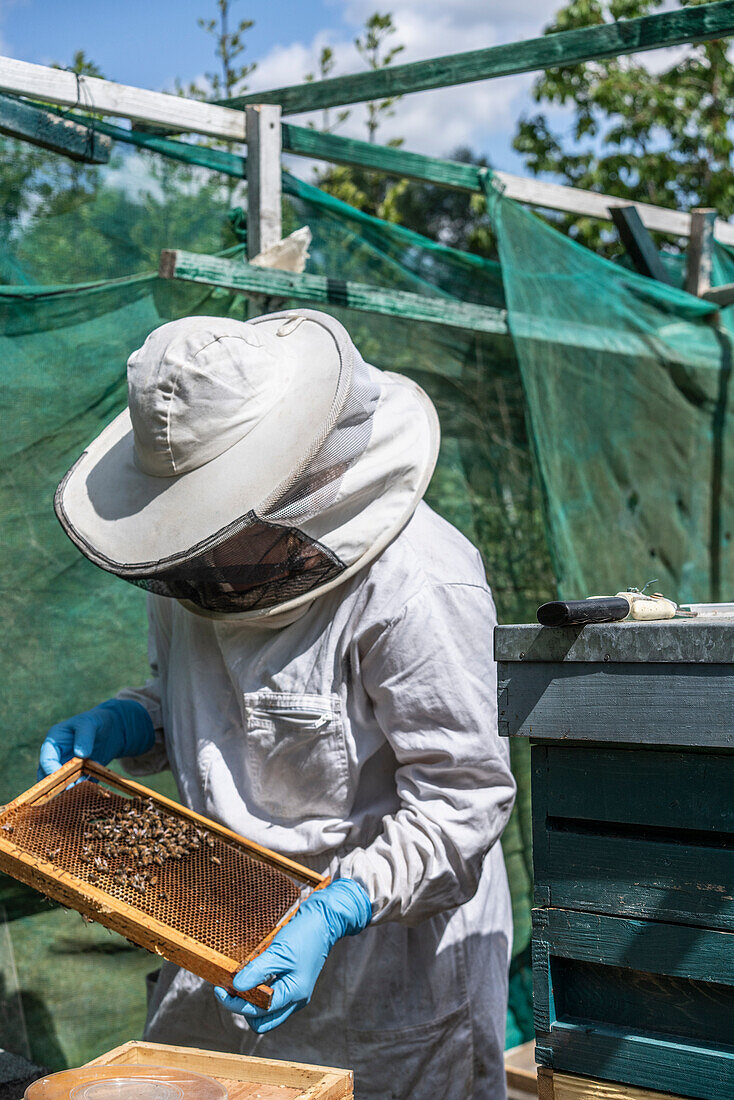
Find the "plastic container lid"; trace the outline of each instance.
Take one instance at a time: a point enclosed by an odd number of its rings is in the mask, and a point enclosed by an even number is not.
[[[84,1067],[57,1072],[32,1083],[25,1091],[25,1100],[227,1100],[227,1090],[220,1082],[206,1076],[163,1066],[132,1066],[108,1065]]]

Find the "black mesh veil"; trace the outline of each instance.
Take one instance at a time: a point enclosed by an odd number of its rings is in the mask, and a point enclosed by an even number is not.
[[[120,575],[135,585],[157,594],[189,601],[204,610],[219,612],[240,612],[269,608],[295,598],[316,588],[338,576],[347,567],[334,554],[295,528],[264,522],[253,511],[235,522],[228,534],[220,533],[210,547],[193,554],[186,560],[143,578]]]

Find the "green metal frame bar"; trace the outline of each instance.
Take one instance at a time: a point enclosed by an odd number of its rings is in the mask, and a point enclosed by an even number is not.
[[[720,0],[713,3],[607,24],[561,32],[524,41],[385,68],[379,70],[299,84],[265,92],[257,92],[215,102],[235,109],[249,103],[279,103],[284,113],[297,113],[543,69],[574,65],[584,62],[721,37],[734,33],[734,0]]]
[[[406,177],[455,189],[474,192],[482,192],[482,177],[487,175],[487,170],[473,165],[427,156],[392,147],[374,144],[364,141],[321,132],[314,129],[282,123],[282,146],[284,152],[345,165],[355,165],[401,177]]]
[[[296,274],[275,269],[257,267],[243,262],[183,251],[163,250],[158,274],[162,277],[210,285],[247,293],[298,299],[314,303],[343,307],[351,309],[501,335],[509,335],[505,311],[442,297],[431,297],[311,274]]]

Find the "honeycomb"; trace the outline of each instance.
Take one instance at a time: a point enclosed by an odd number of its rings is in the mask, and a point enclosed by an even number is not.
[[[166,811],[152,799],[125,795],[96,782],[82,779],[41,803],[22,805],[3,815],[3,833],[15,846],[52,864],[57,871],[64,871],[190,937],[206,947],[236,961],[244,960],[275,927],[300,898],[300,885],[296,879],[258,859],[206,829]]]

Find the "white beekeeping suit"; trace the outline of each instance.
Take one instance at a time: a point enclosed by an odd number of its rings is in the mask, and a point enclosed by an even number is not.
[[[68,474],[57,495],[57,512],[71,537],[96,564],[148,588],[152,678],[145,687],[119,693],[145,706],[157,734],[154,747],[125,764],[137,775],[171,766],[183,803],[269,848],[364,888],[373,912],[368,928],[335,943],[308,1004],[275,1030],[259,1036],[213,997],[212,986],[166,962],[150,998],[147,1039],[354,1068],[357,1096],[366,1099],[504,1098],[503,1048],[512,919],[499,838],[511,810],[514,791],[505,745],[498,740],[492,636],[496,615],[478,552],[420,500],[435,462],[437,431],[431,405],[415,385],[364,365],[341,325],[319,313],[300,311],[247,323],[196,318],[159,329],[131,360],[131,424],[114,422]],[[310,425],[310,449],[292,441],[299,409],[283,410],[293,386]],[[182,326],[184,340],[171,351],[174,326]],[[246,375],[253,347],[261,369]]]

